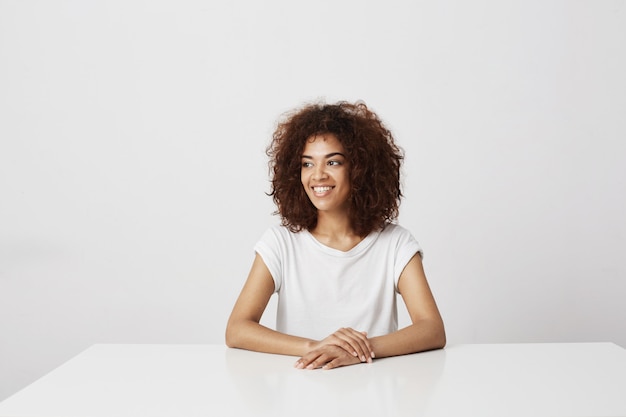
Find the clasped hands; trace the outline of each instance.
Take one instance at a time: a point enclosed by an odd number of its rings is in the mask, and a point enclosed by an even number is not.
[[[313,349],[296,361],[294,366],[299,369],[318,369],[316,368],[329,369],[366,362],[370,363],[375,356],[374,352],[366,332],[362,332],[349,328],[341,328],[321,341],[315,343]]]

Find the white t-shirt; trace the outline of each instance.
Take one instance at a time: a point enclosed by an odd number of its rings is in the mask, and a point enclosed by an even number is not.
[[[398,279],[410,259],[418,252],[422,255],[421,248],[410,232],[398,225],[389,224],[381,231],[371,233],[351,250],[345,252],[323,245],[308,230],[294,233],[282,226],[276,226],[267,230],[255,247],[255,251],[260,255],[272,275],[278,295],[276,326],[278,331],[288,334],[320,340],[342,327],[350,327],[359,331],[367,331],[369,338],[397,331],[397,314],[396,299]]]

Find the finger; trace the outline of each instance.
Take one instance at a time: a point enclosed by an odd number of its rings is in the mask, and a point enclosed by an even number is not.
[[[344,344],[348,344],[350,348],[351,353],[362,361],[366,361],[370,354],[367,344],[367,340],[363,334],[357,332],[350,328],[343,328],[338,330],[335,334]]]
[[[305,367],[304,363],[303,358],[299,358],[294,364],[294,367],[297,369],[303,369]]]
[[[316,351],[313,351],[308,353],[299,359],[298,359],[294,365],[297,369],[304,369],[306,368],[314,361],[320,356],[320,353]]]
[[[364,351],[366,359],[367,362],[371,362],[371,359],[375,357],[374,351],[370,341],[367,336],[367,332],[365,331],[357,332],[353,330],[358,336],[358,340],[362,342],[362,348],[364,345]]]
[[[364,331],[359,332],[364,335],[366,338],[366,342],[370,350],[370,354],[367,359],[371,358],[371,359],[375,358],[375,354],[370,342],[368,338],[367,337],[367,333],[368,332]],[[368,360],[368,362],[371,362],[371,360]]]
[[[343,366],[352,365],[361,363],[359,359],[351,356],[344,355],[333,358],[334,359],[326,363],[321,369],[326,370],[332,369]]]
[[[352,349],[356,352],[361,361],[365,362],[366,361],[370,362],[372,357],[373,353],[369,340],[366,336],[366,332],[359,332],[353,329],[349,328],[342,328],[337,332],[343,340],[349,344]]]
[[[319,368],[325,365],[330,359],[327,354],[321,354],[313,360],[308,363],[308,365],[306,365],[304,369],[311,370]]]
[[[349,354],[353,356],[358,358],[360,356],[358,351],[359,345],[350,338],[336,331],[329,339],[329,344],[334,345],[341,348]]]
[[[355,351],[362,350],[362,339],[366,337],[358,332],[357,332],[350,328],[341,328],[336,331],[333,335],[334,337],[338,338],[345,343],[349,344]]]

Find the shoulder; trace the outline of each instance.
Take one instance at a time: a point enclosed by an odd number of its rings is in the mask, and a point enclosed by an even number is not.
[[[263,234],[259,240],[258,244],[263,244],[273,246],[289,246],[293,245],[300,240],[304,232],[294,232],[290,231],[287,227],[280,225],[276,225],[268,228]]]
[[[380,235],[385,238],[394,240],[414,238],[413,237],[412,233],[407,229],[400,225],[393,223],[389,223],[380,231]]]
[[[294,238],[298,233],[290,231],[287,227],[280,225],[275,225],[266,229],[261,238],[271,238],[281,240],[289,240]]]
[[[383,241],[388,245],[394,247],[397,251],[410,253],[411,255],[418,251],[423,258],[423,250],[418,242],[410,231],[402,226],[394,223],[387,223],[380,233],[379,239]]]

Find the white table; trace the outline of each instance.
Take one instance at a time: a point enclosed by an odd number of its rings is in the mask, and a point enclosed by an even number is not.
[[[578,343],[574,344],[532,344],[456,345],[440,350],[393,358],[377,359],[371,364],[363,364],[327,371],[296,370],[292,366],[296,358],[231,349],[218,345],[95,345],[0,404],[0,416],[134,416],[179,416],[183,417],[204,416],[395,416],[626,416],[626,350],[612,343]]]

